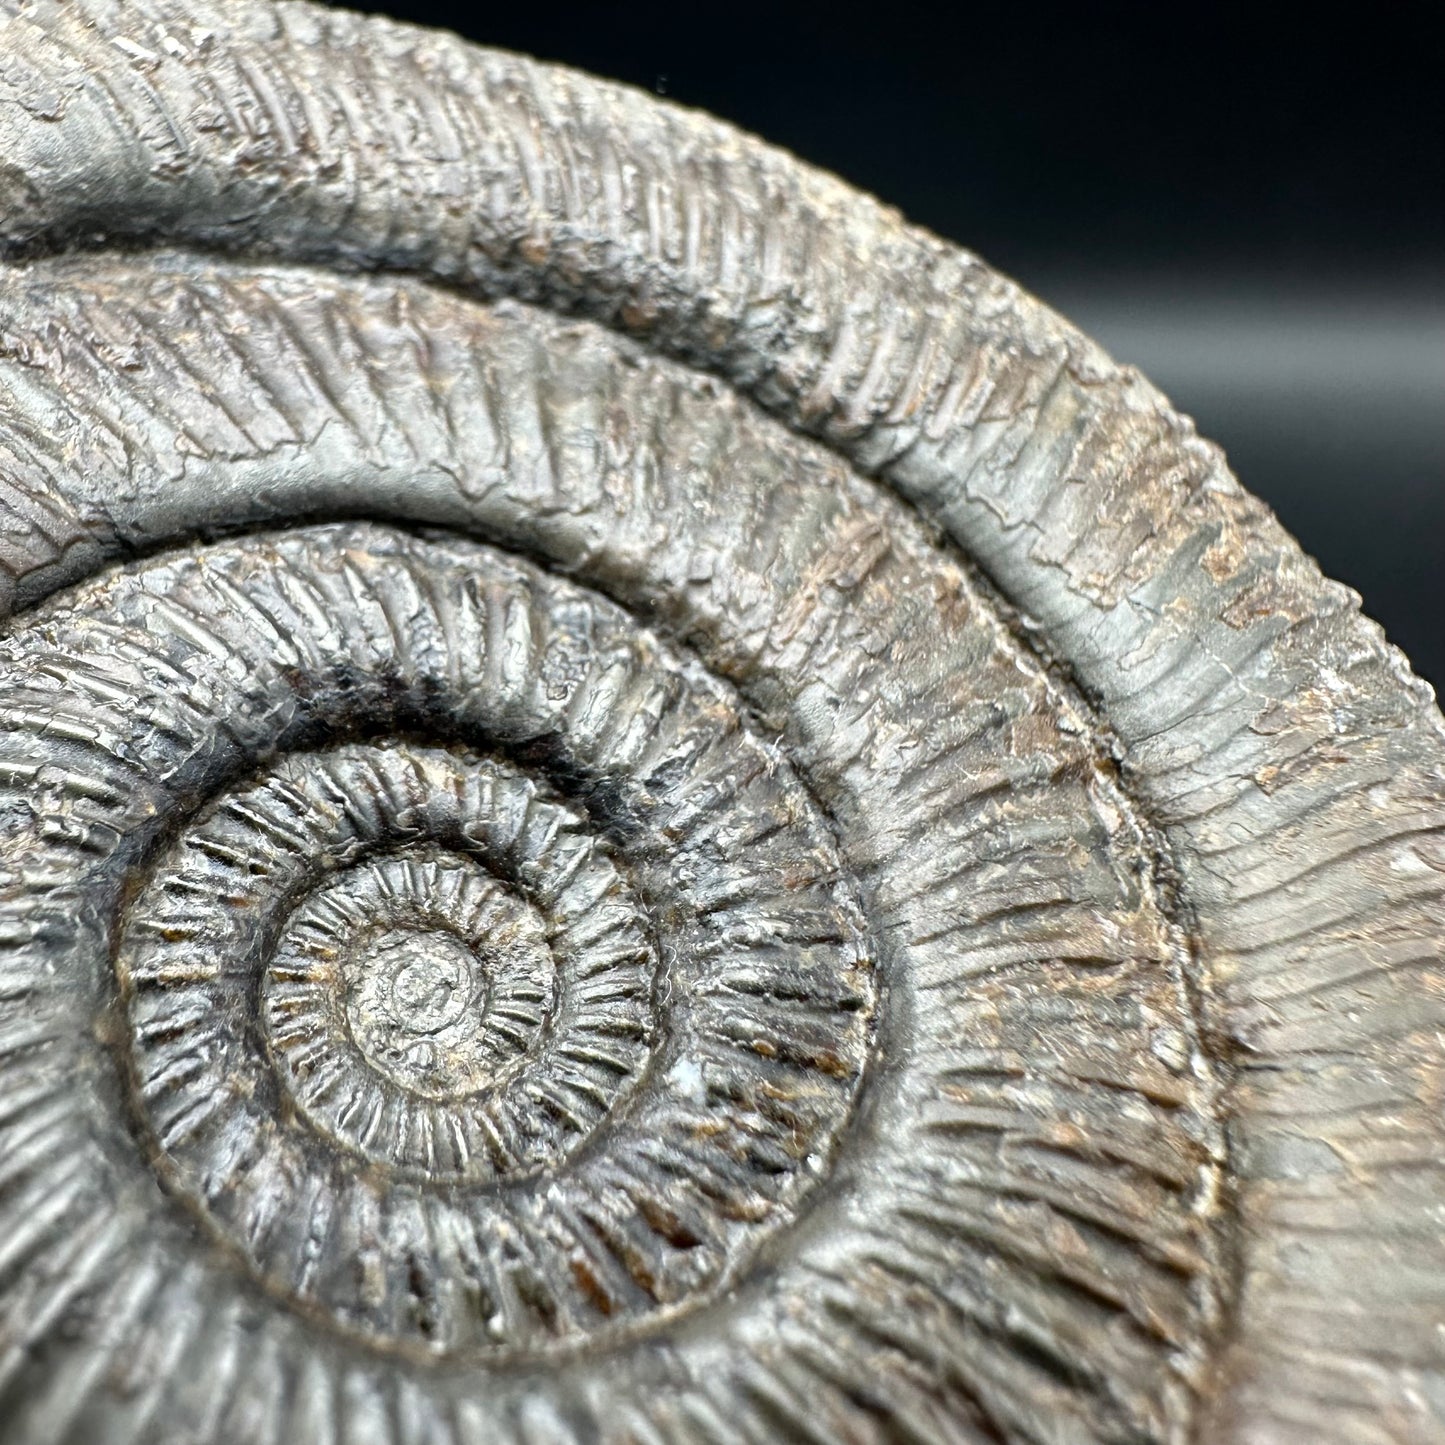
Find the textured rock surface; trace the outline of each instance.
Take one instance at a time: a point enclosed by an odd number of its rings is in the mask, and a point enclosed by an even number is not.
[[[1431,694],[1153,390],[983,264],[759,142],[622,88],[409,29],[294,4],[0,0],[0,989],[0,1441],[1408,1441],[1442,1436],[1445,741]]]

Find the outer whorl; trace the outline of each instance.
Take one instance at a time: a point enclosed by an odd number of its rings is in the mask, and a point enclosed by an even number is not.
[[[1445,1435],[1441,903],[1445,852],[1445,738],[1430,692],[1152,388],[975,258],[727,126],[619,87],[377,20],[262,0],[0,0],[0,1355],[0,1438],[7,1442],[504,1442],[1405,1441]]]

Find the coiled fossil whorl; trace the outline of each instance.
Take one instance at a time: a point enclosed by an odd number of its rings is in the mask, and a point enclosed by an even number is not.
[[[755,140],[619,87],[376,20],[263,0],[0,0],[0,1213],[0,1440],[474,1445],[511,1442],[1406,1441],[1442,1435],[1445,741],[1431,694],[1152,389],[981,263]]]

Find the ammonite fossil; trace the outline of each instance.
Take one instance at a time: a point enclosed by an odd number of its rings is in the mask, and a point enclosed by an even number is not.
[[[0,0],[0,1262],[0,1440],[529,1445],[545,1442],[1396,1441],[1441,1438],[1445,1396],[1445,977],[1438,961],[1445,862],[1445,737],[1430,692],[1150,386],[983,264],[827,177],[714,121],[610,84],[377,20],[262,0]]]

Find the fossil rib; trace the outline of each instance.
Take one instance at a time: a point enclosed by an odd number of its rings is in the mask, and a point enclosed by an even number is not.
[[[985,265],[756,140],[625,89],[432,34],[299,4],[0,0],[0,765],[0,1440],[1420,1440],[1441,1429],[1445,1238],[1441,1231],[1445,742],[1430,693],[1154,391]]]

